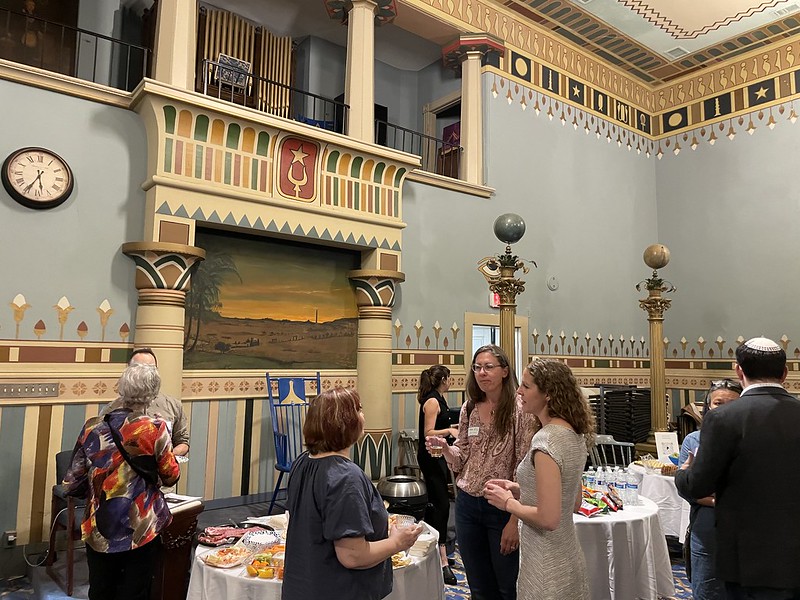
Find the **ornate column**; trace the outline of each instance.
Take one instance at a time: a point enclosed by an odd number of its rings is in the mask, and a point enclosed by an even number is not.
[[[158,10],[154,48],[152,77],[157,80],[176,87],[193,91],[195,70],[197,35],[197,17],[198,13],[197,0],[162,0],[157,4]]]
[[[664,356],[663,347],[663,326],[664,314],[671,304],[671,299],[663,298],[662,292],[669,293],[677,289],[670,283],[658,277],[657,269],[667,266],[671,254],[666,246],[659,244],[650,245],[645,251],[643,257],[646,265],[653,269],[652,277],[636,285],[637,292],[647,288],[648,297],[639,300],[640,307],[647,312],[649,327],[650,358],[651,398],[651,432],[662,431],[667,431],[668,418],[667,411]]]
[[[505,49],[502,41],[488,34],[471,34],[462,36],[443,50],[445,66],[461,69],[462,79],[460,142],[463,149],[459,164],[460,179],[473,184],[483,185],[483,124],[481,72],[482,58],[489,52],[504,53]]]
[[[345,103],[350,107],[346,119],[348,136],[370,143],[374,142],[374,21],[377,2],[373,0],[353,0],[348,16],[348,40],[346,64]]]
[[[190,286],[191,270],[194,265],[205,258],[205,250],[192,246],[162,242],[130,242],[122,245],[122,252],[136,263],[135,284],[139,294],[135,328],[134,342],[137,347],[145,346],[153,348],[157,354],[164,393],[181,398],[185,296]]]
[[[390,474],[393,445],[391,402],[392,386],[392,308],[394,304],[396,284],[404,281],[405,276],[402,272],[377,269],[352,270],[348,274],[354,288],[359,315],[357,361],[358,388],[366,418],[365,435],[355,446],[355,460],[374,481]]]
[[[519,257],[513,254],[510,245],[520,240],[525,232],[525,222],[519,215],[508,213],[496,218],[494,225],[494,233],[499,240],[506,243],[505,253],[499,255],[485,258],[479,261],[478,269],[484,276],[489,284],[490,291],[499,295],[500,299],[500,346],[508,354],[509,362],[516,373],[515,338],[515,325],[516,297],[524,291],[524,281],[516,278],[514,273],[521,268],[525,274],[530,270]]]

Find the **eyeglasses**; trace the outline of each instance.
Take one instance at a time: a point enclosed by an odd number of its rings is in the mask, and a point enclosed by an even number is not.
[[[500,365],[488,364],[482,365],[474,364],[471,367],[473,372],[477,373],[482,370],[487,373],[491,372],[491,371]]]
[[[711,384],[710,391],[715,391],[721,389],[728,389],[736,391],[741,393],[742,389],[743,389],[741,385],[738,381],[734,381],[730,379],[723,379],[721,380],[712,381]]]

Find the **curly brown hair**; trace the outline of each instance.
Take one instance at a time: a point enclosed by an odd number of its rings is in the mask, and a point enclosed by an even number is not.
[[[563,419],[569,423],[577,433],[585,435],[587,446],[593,443],[595,431],[595,419],[592,409],[583,394],[570,368],[562,362],[552,359],[535,358],[526,368],[536,385],[548,398],[548,413],[550,417]]]

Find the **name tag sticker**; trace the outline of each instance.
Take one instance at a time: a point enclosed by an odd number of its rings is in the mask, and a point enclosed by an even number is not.
[[[477,436],[479,433],[479,426],[468,427],[468,437]]]

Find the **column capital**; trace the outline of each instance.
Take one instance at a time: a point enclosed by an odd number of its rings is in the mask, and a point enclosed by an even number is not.
[[[477,34],[466,34],[459,37],[459,38],[443,48],[442,53],[445,67],[458,69],[463,61],[466,60],[470,53],[478,53],[482,56],[492,52],[496,52],[502,55],[505,51],[505,46],[502,40],[487,33],[481,33]]]
[[[172,290],[184,292],[189,289],[191,269],[199,261],[205,260],[205,249],[187,245],[163,242],[129,242],[122,244],[121,252],[132,259],[136,265],[135,283],[137,290]]]
[[[397,11],[396,0],[349,0],[344,2],[341,0],[323,0],[330,18],[341,21],[345,26],[348,21],[348,16],[351,9],[355,6],[365,6],[370,9],[370,4],[375,15],[375,26],[391,23],[397,15]]]
[[[369,308],[391,308],[394,304],[396,283],[402,283],[405,279],[404,272],[375,269],[361,269],[348,272],[348,277],[351,281],[356,291],[356,301],[360,314]],[[389,318],[392,316],[389,311]]]

